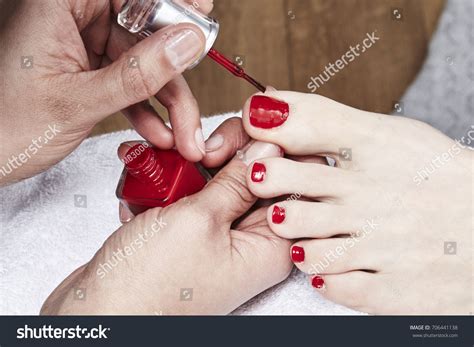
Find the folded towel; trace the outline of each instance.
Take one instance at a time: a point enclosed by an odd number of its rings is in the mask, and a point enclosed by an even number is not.
[[[101,246],[107,237],[119,227],[117,200],[115,190],[123,166],[116,156],[117,147],[121,142],[142,139],[135,131],[130,130],[88,139],[73,153],[63,161],[43,174],[11,186],[1,189],[2,203],[1,217],[2,225],[0,247],[2,254],[0,261],[0,314],[38,314],[42,303],[56,286],[75,269],[88,261]],[[237,312],[247,314],[300,314],[349,313],[349,310],[327,302],[314,293],[305,277],[295,272],[290,280],[258,297]],[[203,120],[203,129],[207,137],[223,120],[237,114],[228,114]],[[301,302],[305,302],[305,307],[300,307]]]
[[[108,236],[120,226],[115,195],[115,188],[123,166],[115,156],[118,143],[141,138],[131,130],[88,139],[65,160],[43,174],[0,190],[0,314],[37,314],[45,298],[67,275],[90,259]],[[472,123],[473,91],[473,59],[469,47],[473,47],[472,24],[472,3],[468,0],[458,1],[449,1],[434,39],[426,65],[417,80],[402,100],[406,114],[416,115],[454,137],[461,137]],[[288,280],[253,299],[234,312],[234,314],[283,314],[338,315],[359,313],[326,301],[312,289],[305,275],[295,270]],[[203,128],[206,136],[225,119],[235,114],[228,114],[203,120]]]

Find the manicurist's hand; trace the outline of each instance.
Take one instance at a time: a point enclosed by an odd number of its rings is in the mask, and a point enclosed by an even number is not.
[[[266,219],[266,208],[255,208],[249,212],[257,199],[247,188],[245,177],[248,163],[265,158],[281,156],[281,151],[278,146],[257,142],[249,145],[232,160],[201,192],[162,209],[153,209],[135,218],[111,235],[91,261],[74,272],[52,293],[41,310],[45,314],[226,314],[264,290],[282,281],[288,276],[292,266],[289,254],[290,242],[277,236],[269,229]],[[208,166],[219,165],[231,151],[237,140],[225,143],[223,152],[209,157]],[[227,132],[240,122],[232,119],[215,132],[214,137]],[[86,288],[87,296],[85,301],[74,300],[74,288]]]
[[[294,241],[291,251],[292,259],[299,269],[309,274],[312,284],[322,295],[338,303],[366,312],[378,314],[467,314],[472,311],[472,254],[472,224],[473,208],[472,201],[473,153],[462,144],[474,141],[473,132],[466,128],[466,136],[461,143],[457,143],[426,124],[406,118],[375,114],[357,110],[316,95],[271,91],[264,95],[255,95],[244,106],[244,127],[251,138],[280,145],[287,155],[300,157],[297,161],[283,158],[271,158],[255,161],[248,169],[247,182],[251,191],[260,198],[270,198],[290,195],[295,198],[278,202],[267,209],[267,220],[273,233]],[[336,167],[302,161],[301,156],[332,156],[336,161]]]
[[[204,36],[198,28],[189,24],[174,25],[157,32],[141,42],[116,24],[116,15],[125,0],[43,0],[2,1],[1,12],[2,30],[0,36],[3,48],[0,54],[0,63],[2,74],[2,97],[0,105],[0,136],[2,143],[0,150],[0,163],[6,174],[0,174],[0,185],[31,176],[58,162],[71,152],[88,134],[94,125],[112,113],[125,109],[125,114],[138,132],[154,145],[166,149],[175,146],[188,160],[197,161],[203,159],[205,147],[202,137],[197,103],[181,74],[192,63],[203,53],[205,42]],[[173,131],[168,128],[146,100],[154,95],[169,110]],[[212,9],[212,0],[195,0],[192,6],[205,13]]]

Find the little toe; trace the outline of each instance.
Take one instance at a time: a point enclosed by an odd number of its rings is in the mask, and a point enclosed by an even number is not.
[[[377,288],[374,284],[374,279],[375,275],[371,273],[362,271],[351,271],[351,272],[329,275],[318,275],[311,278],[311,284],[319,293],[327,299],[338,304],[348,307],[361,312],[372,313],[373,310],[370,304],[371,300],[371,291],[377,290]]]

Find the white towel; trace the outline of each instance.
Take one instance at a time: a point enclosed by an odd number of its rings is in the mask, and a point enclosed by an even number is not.
[[[53,168],[38,176],[0,190],[2,201],[1,217],[2,225],[0,247],[1,251],[0,264],[0,314],[38,314],[43,302],[56,286],[75,269],[88,261],[101,246],[107,237],[119,227],[117,200],[115,190],[123,166],[116,156],[116,151],[119,144],[124,141],[142,139],[135,131],[130,130],[88,139],[71,155]],[[349,310],[324,301],[311,288],[307,279],[295,273],[292,279],[260,296],[237,312],[247,314],[312,314],[349,313]],[[228,114],[203,120],[203,130],[207,136],[225,119],[237,114]],[[303,301],[305,307],[299,307]]]
[[[0,314],[38,314],[43,302],[51,291],[72,271],[90,259],[108,236],[119,227],[115,187],[123,167],[116,157],[117,145],[123,141],[140,139],[134,131],[125,131],[86,140],[78,149],[65,160],[41,175],[0,190]],[[472,26],[472,1],[449,1],[433,41],[427,62],[422,73],[403,99],[405,111],[433,124],[453,137],[463,135],[471,123],[473,93],[472,88],[473,59],[470,49],[473,45]],[[258,296],[238,309],[234,314],[305,314],[326,315],[359,314],[353,311],[326,301],[314,292],[305,276],[295,270],[288,280]],[[221,122],[233,113],[203,120],[203,127],[207,136]],[[447,107],[456,114],[456,122],[445,111]],[[76,207],[75,202],[80,206],[86,203],[87,207]],[[457,83],[446,82],[455,78]]]

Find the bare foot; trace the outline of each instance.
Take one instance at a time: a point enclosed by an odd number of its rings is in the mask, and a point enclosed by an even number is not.
[[[279,101],[258,96],[248,101],[244,109],[244,126],[251,137],[280,145],[289,155],[326,155],[336,159],[336,167],[292,161],[282,158],[259,160],[249,168],[247,181],[252,193],[264,199],[290,194],[300,194],[311,201],[282,201],[270,207],[267,212],[267,219],[271,228],[278,236],[298,240],[292,247],[291,255],[298,268],[311,275],[312,284],[322,295],[335,302],[361,311],[378,314],[467,314],[472,311],[473,254],[472,241],[473,153],[426,124],[411,119],[374,114],[353,109],[319,96],[277,91],[266,93]]]

